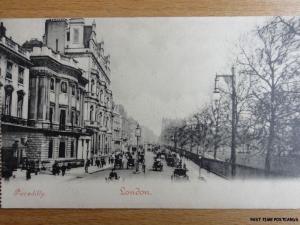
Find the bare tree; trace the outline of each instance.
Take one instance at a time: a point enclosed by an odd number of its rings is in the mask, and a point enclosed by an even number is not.
[[[282,26],[280,22],[280,18],[276,17],[264,26],[258,27],[255,31],[255,42],[250,46],[241,46],[241,55],[239,58],[239,64],[242,68],[242,72],[249,77],[249,83],[251,87],[250,97],[248,102],[248,106],[256,122],[255,129],[261,129],[263,136],[262,147],[264,147],[266,156],[265,161],[265,169],[267,173],[270,172],[271,161],[271,157],[275,150],[278,146],[280,134],[279,130],[285,129],[281,126],[288,123],[288,120],[293,117],[295,110],[293,108],[293,101],[297,98],[290,87],[297,82],[300,70],[298,47],[294,34],[290,34],[286,30],[286,26]]]

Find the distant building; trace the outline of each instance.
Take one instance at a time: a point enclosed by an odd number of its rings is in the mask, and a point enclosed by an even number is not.
[[[113,117],[113,152],[123,150],[122,130],[122,116],[120,112],[120,105],[116,105],[114,106]]]

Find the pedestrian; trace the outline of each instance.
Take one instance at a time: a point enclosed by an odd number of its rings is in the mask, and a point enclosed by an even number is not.
[[[100,161],[98,157],[95,162],[96,162],[96,165],[99,169],[100,165]]]
[[[55,175],[56,175],[56,169],[57,163],[55,161],[54,164],[52,166],[52,174]]]
[[[30,180],[31,178],[31,169],[29,165],[28,165],[26,169],[26,180]]]
[[[111,163],[114,164],[115,159],[115,155],[113,153],[111,160],[112,160]]]
[[[62,176],[64,176],[67,168],[63,162],[62,168],[61,166]]]
[[[91,158],[90,163],[91,166],[94,165],[94,158]]]
[[[85,173],[88,173],[88,168],[90,165],[90,160],[88,158],[85,165]]]
[[[145,175],[146,166],[144,162],[142,165],[143,174],[144,173]]]
[[[103,167],[106,165],[106,162],[104,157],[101,158],[101,163]]]
[[[126,165],[126,158],[124,154],[122,157],[122,166],[121,164],[122,168],[123,169]]]
[[[115,171],[115,169],[112,169],[109,175],[109,179],[112,180],[114,179],[117,180],[119,179],[119,177]]]
[[[39,169],[39,161],[38,159],[35,163],[34,161],[34,169],[35,175],[38,175]]]
[[[56,169],[57,173],[57,175],[60,175],[60,167],[58,163],[56,168],[58,169]]]

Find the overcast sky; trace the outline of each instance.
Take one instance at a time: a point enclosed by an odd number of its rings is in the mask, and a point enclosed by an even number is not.
[[[174,118],[182,118],[197,110],[211,98],[215,73],[230,72],[231,63],[234,56],[235,46],[240,36],[250,31],[266,19],[261,17],[205,17],[203,18],[106,18],[96,19],[98,41],[105,40],[105,54],[111,54],[111,76],[114,101],[124,105],[128,113],[142,124],[150,128],[159,136],[163,117]],[[12,36],[14,40],[21,43],[32,38],[37,38],[41,40],[44,33],[44,19],[23,19],[21,20],[2,20],[7,28],[7,36]],[[86,23],[91,23],[92,19],[86,19]]]

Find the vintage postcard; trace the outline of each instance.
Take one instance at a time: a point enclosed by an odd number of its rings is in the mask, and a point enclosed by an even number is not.
[[[223,17],[151,18],[54,18],[32,19],[0,19],[0,78],[1,148],[1,207],[7,208],[300,208],[300,17]]]

